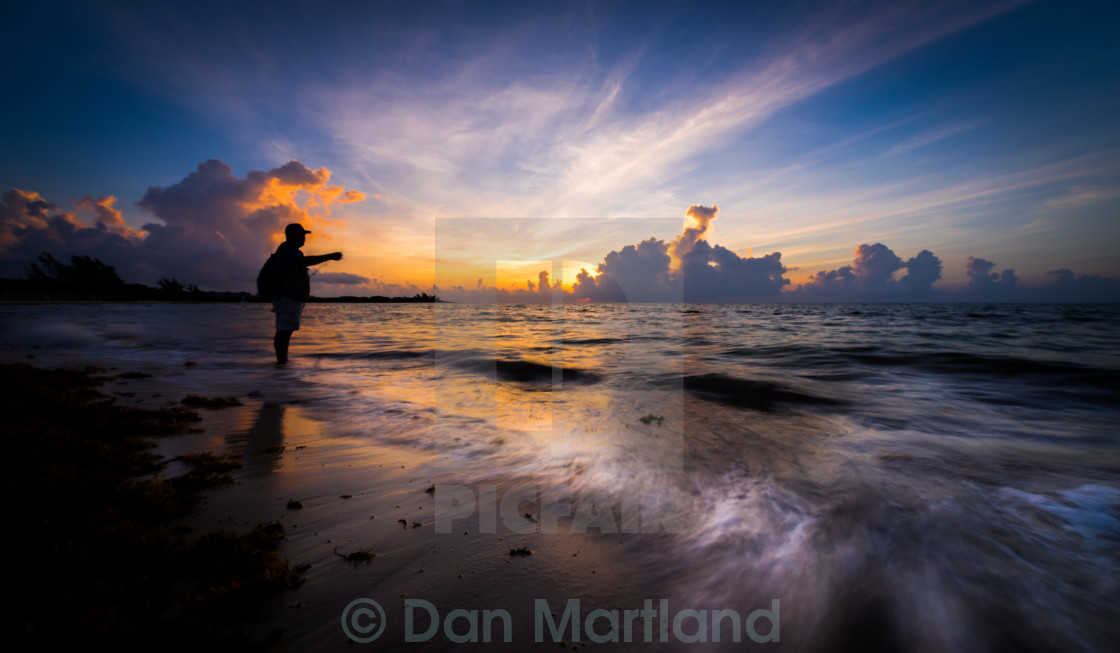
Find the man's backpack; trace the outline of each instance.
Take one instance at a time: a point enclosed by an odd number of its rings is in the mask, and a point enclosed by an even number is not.
[[[262,267],[259,273],[256,281],[257,285],[257,294],[265,299],[272,300],[280,293],[281,289],[279,265],[277,259],[276,254],[271,254]]]

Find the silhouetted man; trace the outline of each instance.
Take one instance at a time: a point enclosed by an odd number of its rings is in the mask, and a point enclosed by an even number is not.
[[[274,346],[278,364],[285,364],[288,359],[289,344],[293,331],[300,329],[300,319],[304,305],[310,295],[310,278],[307,267],[331,260],[341,260],[342,256],[341,252],[315,256],[305,256],[299,249],[305,244],[306,234],[311,233],[298,223],[293,223],[286,226],[285,231],[286,241],[280,244],[276,252],[276,261],[280,279],[280,292],[273,302],[276,319],[276,331],[274,339]]]

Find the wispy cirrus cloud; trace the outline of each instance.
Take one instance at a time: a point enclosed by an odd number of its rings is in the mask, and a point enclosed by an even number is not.
[[[729,4],[716,11],[724,25],[679,4],[650,5],[638,21],[625,6],[563,7],[497,13],[448,3],[438,12],[356,6],[344,22],[311,8],[296,25],[285,2],[269,15],[242,6],[217,19],[204,8],[108,7],[119,76],[211,117],[238,143],[251,143],[266,164],[289,157],[327,162],[341,180],[381,199],[346,209],[347,259],[387,283],[430,285],[435,217],[664,217],[698,201],[724,207],[718,240],[729,248],[780,251],[789,270],[842,266],[854,242],[892,242],[908,253],[936,246],[950,276],[961,274],[965,243],[1027,233],[1031,238],[1108,203],[1114,172],[1094,178],[1093,168],[1112,155],[1108,141],[1083,132],[1084,145],[1057,136],[1010,147],[988,102],[970,102],[987,88],[954,86],[933,75],[939,93],[895,106],[895,90],[915,86],[941,49],[956,54],[975,40],[968,30],[997,17],[1006,28],[1011,11],[1030,2],[964,3],[949,0],[917,3],[812,3],[761,14]],[[1055,154],[1037,157],[1039,151],[1060,141]],[[676,231],[646,232],[670,241]]]
[[[926,130],[897,145],[886,152],[884,156],[892,156],[918,149],[971,130],[979,124],[975,122],[962,122],[939,126],[935,128]]]
[[[367,179],[396,187],[397,192],[442,208],[443,214],[565,216],[596,214],[663,215],[682,202],[678,192],[698,163],[715,150],[732,147],[737,139],[783,109],[919,47],[1021,4],[1009,1],[977,7],[932,2],[904,8],[883,5],[865,13],[851,10],[824,12],[776,38],[757,57],[722,75],[723,81],[670,77],[654,82],[655,76],[630,60],[604,74],[590,57],[577,57],[511,81],[490,74],[505,51],[498,45],[432,80],[403,79],[393,74],[374,75],[341,91],[333,86],[309,90],[304,110],[310,119],[324,126],[342,150],[349,153],[349,167],[366,171]],[[666,96],[649,91],[658,82],[675,90]]]
[[[1002,169],[992,164],[965,169],[956,174],[926,173],[889,181],[855,184],[831,183],[831,176],[849,172],[818,168],[795,176],[794,182],[783,187],[767,189],[748,184],[748,189],[727,193],[722,205],[737,207],[749,202],[753,212],[768,219],[753,222],[750,233],[725,227],[724,239],[749,239],[756,247],[781,249],[797,267],[815,268],[836,263],[847,251],[835,245],[856,237],[911,244],[915,247],[937,247],[952,264],[945,278],[962,281],[961,269],[969,246],[996,247],[1013,235],[1038,239],[1049,233],[1052,242],[1060,242],[1071,227],[1069,213],[1110,199],[1100,186],[1120,174],[1120,151],[1107,147],[1084,154],[1054,159],[1031,166],[1013,168],[1004,161]],[[1050,261],[1031,271],[1039,276],[1059,261]],[[1047,248],[1059,258],[1070,255],[1055,249],[1052,244]]]

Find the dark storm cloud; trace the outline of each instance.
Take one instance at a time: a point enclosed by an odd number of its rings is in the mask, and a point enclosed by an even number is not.
[[[314,280],[319,283],[343,285],[364,285],[370,282],[369,278],[354,274],[341,272],[320,272],[314,276]]]

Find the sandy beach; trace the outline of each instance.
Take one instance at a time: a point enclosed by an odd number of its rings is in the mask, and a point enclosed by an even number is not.
[[[382,642],[405,642],[405,600],[421,598],[440,612],[440,628],[429,640],[408,643],[413,650],[446,650],[461,645],[446,638],[442,621],[451,610],[507,610],[511,617],[510,643],[504,643],[500,619],[489,646],[519,651],[534,645],[555,649],[558,643],[547,629],[544,642],[535,642],[534,600],[545,598],[558,625],[570,598],[581,600],[580,624],[592,609],[642,608],[639,596],[658,597],[656,588],[626,559],[636,538],[655,539],[663,535],[601,532],[568,533],[572,520],[560,518],[560,532],[539,532],[539,505],[526,501],[518,509],[531,533],[513,533],[497,518],[497,532],[478,532],[479,516],[457,520],[453,532],[440,534],[436,529],[434,487],[448,478],[448,470],[429,449],[372,443],[369,439],[332,435],[332,423],[316,416],[315,406],[281,393],[262,394],[249,379],[239,378],[215,385],[212,376],[193,373],[206,365],[204,360],[176,366],[101,356],[91,357],[9,346],[0,353],[0,363],[30,363],[41,368],[79,370],[91,365],[106,370],[101,390],[121,404],[153,409],[177,404],[186,396],[236,397],[243,405],[199,410],[201,432],[157,437],[156,453],[168,459],[201,451],[242,456],[243,468],[233,471],[234,485],[207,490],[201,508],[181,521],[198,532],[216,529],[247,530],[259,521],[283,523],[286,535],[283,552],[292,564],[308,565],[301,588],[277,595],[261,621],[240,624],[258,641],[288,651],[337,650],[352,644],[342,629],[340,617],[355,598],[378,600],[388,614]],[[414,606],[413,638],[430,632],[430,613]],[[532,481],[508,477],[495,487],[498,496]],[[566,627],[559,639],[572,649],[590,645],[585,634],[581,644],[573,644]],[[462,616],[451,630],[461,634],[469,632],[470,619]],[[188,468],[173,460],[163,474],[174,477]],[[598,625],[606,633],[608,619]]]
[[[199,506],[180,520],[196,535],[219,529],[249,534],[262,521],[283,527],[278,553],[301,572],[302,586],[267,595],[258,620],[238,625],[269,651],[332,651],[364,646],[439,651],[467,646],[516,650],[585,646],[608,650],[677,650],[694,640],[704,650],[915,651],[1065,648],[1104,651],[1116,632],[1107,598],[1115,587],[1119,494],[1116,488],[1114,308],[929,306],[572,306],[556,321],[547,306],[315,307],[284,368],[270,360],[268,310],[260,306],[104,306],[11,309],[0,344],[0,362],[94,372],[119,407],[176,408],[191,395],[201,396],[195,432],[153,436],[166,479],[191,472],[193,452],[238,456],[228,484],[206,488]],[[1010,333],[1023,345],[1015,351],[1002,345]]]
[[[605,651],[847,653],[1112,653],[1120,649],[1120,60],[1120,2],[828,2],[151,2],[111,1],[4,5],[8,98],[0,112],[0,475],[16,650],[233,651]]]

